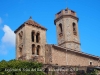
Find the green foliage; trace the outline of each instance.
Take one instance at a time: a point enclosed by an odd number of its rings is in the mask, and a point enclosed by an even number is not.
[[[97,75],[98,71],[99,70],[94,69],[94,71],[91,71],[90,73],[86,73],[83,75]],[[80,73],[79,71],[76,71],[76,75],[80,75],[84,73]]]
[[[90,73],[86,73],[86,75],[97,75],[98,71],[95,69],[94,71]]]
[[[41,68],[43,65],[41,63],[33,62],[26,61],[16,60],[12,60],[8,61],[2,60],[0,63],[0,75],[45,75]]]
[[[55,75],[55,73],[56,72],[52,71],[52,75]]]

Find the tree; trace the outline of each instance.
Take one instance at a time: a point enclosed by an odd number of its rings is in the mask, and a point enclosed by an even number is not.
[[[0,75],[45,75],[43,71],[42,70],[42,65],[43,67],[42,63],[35,62],[27,61],[16,60],[12,60],[8,61],[2,60],[0,63]]]

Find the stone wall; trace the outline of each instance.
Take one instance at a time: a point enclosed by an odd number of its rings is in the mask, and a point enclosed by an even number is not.
[[[52,62],[52,52],[51,54],[52,49],[52,45],[50,45],[46,44],[45,47],[45,64],[51,64]]]
[[[24,44],[25,40],[24,42],[25,36],[25,32],[24,34],[25,28],[26,27],[22,27],[16,34],[16,58],[17,60],[20,56],[19,51],[20,53],[19,49],[21,46],[22,50],[22,55],[24,55],[24,50],[23,50],[25,46],[25,42]],[[22,30],[23,33],[21,42],[19,39],[19,35],[21,32]]]
[[[53,48],[52,46],[52,64],[62,65],[66,65],[67,64],[66,57],[66,51],[62,50],[64,49],[58,48]]]
[[[84,54],[76,52],[75,53],[72,49],[72,51],[66,49],[60,48],[62,47],[55,46],[55,48],[52,44],[51,49],[51,51],[52,55],[51,53],[52,59],[52,63],[51,64],[63,65],[67,65],[78,66],[89,66],[91,61],[93,63],[90,65],[96,66],[100,65],[100,62],[98,57],[94,56],[91,55],[91,56],[84,53]]]
[[[35,27],[31,25],[25,24],[24,25],[16,34],[16,56],[17,60],[20,56],[19,57],[20,53],[19,55],[19,49],[20,45],[23,46],[22,52],[22,56],[21,57],[25,55],[25,59],[28,60],[33,59],[35,55],[36,56],[42,57],[41,59],[40,57],[40,62],[41,60],[44,64],[45,60],[45,51],[46,37],[46,30],[43,30],[40,28]],[[32,54],[32,47],[33,43],[35,46],[35,50],[37,50],[37,46],[40,46],[39,55],[36,55],[36,53],[34,54]],[[20,44],[19,37],[19,33],[22,31],[23,32],[22,41]],[[40,35],[40,41],[38,42],[36,42],[36,34],[39,33]],[[33,30],[35,32],[34,37],[34,42],[32,41],[31,34]]]
[[[92,65],[97,66],[100,64],[99,60],[98,59],[87,56],[80,54],[68,51],[67,54],[67,63],[68,61],[67,65],[75,65],[79,66],[77,65],[84,66],[89,66],[91,61],[92,63]]]

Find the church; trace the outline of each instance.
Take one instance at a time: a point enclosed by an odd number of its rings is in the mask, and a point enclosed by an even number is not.
[[[55,17],[54,23],[56,27],[57,35],[58,44],[57,45],[51,44],[47,44],[46,41],[46,33],[47,29],[39,24],[33,20],[32,21],[32,17],[31,17],[25,22],[18,27],[14,32],[16,35],[16,59],[19,60],[29,60],[41,62],[41,63],[46,64],[56,65],[63,66],[69,65],[74,66],[89,66],[91,65],[96,66],[100,66],[100,58],[99,56],[95,56],[87,53],[82,52],[80,46],[81,44],[79,39],[78,22],[79,18],[77,17],[76,12],[67,8],[66,9],[59,11],[56,15],[56,19]]]

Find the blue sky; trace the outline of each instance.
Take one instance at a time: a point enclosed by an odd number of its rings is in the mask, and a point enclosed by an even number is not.
[[[52,44],[57,44],[56,29],[55,25],[54,24],[55,14],[61,10],[67,8],[74,10],[79,18],[79,22],[78,22],[80,38],[81,46],[81,50],[84,52],[98,56],[100,56],[100,21],[100,0],[0,0],[0,60],[8,60],[15,59],[15,34],[12,32],[15,30],[23,23],[28,20],[31,15],[33,19],[34,20],[40,24],[48,29],[46,34],[47,39],[47,43]]]

